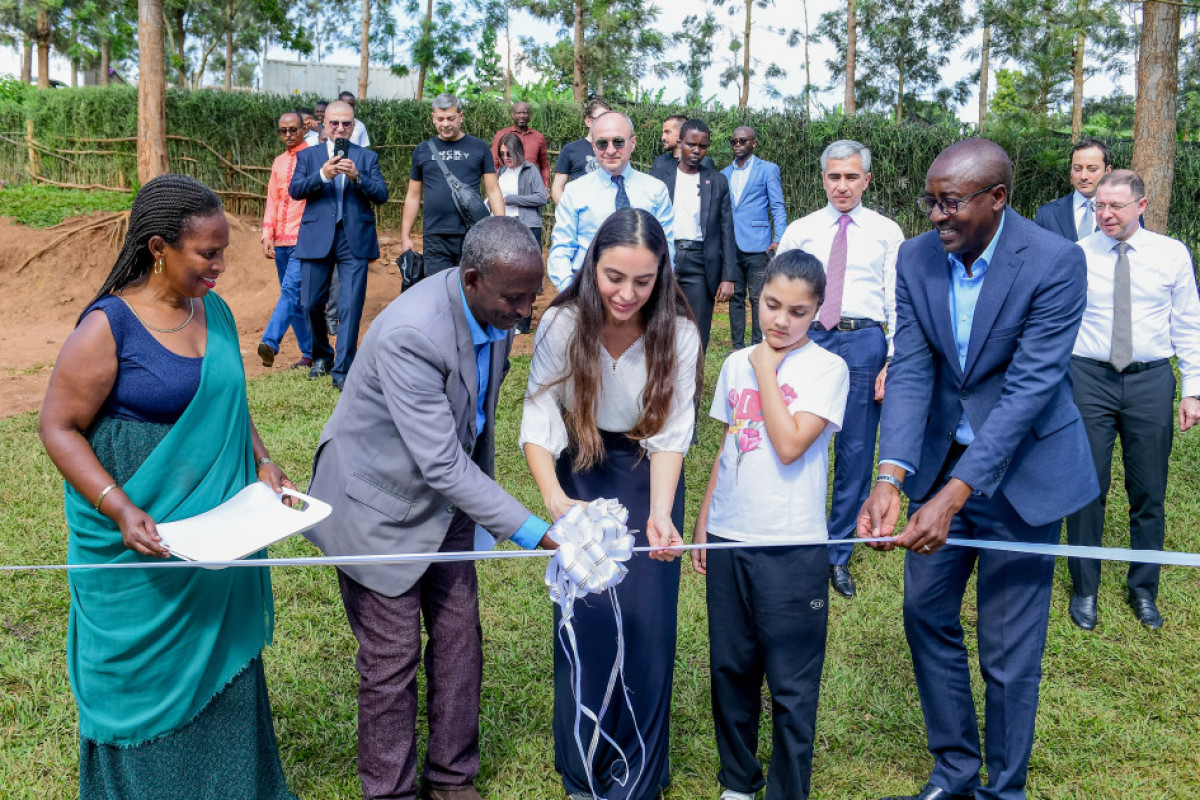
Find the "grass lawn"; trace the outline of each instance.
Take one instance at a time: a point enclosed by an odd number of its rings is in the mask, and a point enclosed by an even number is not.
[[[1200,613],[1191,602],[1200,596],[1200,570],[1165,568],[1160,602],[1167,624],[1158,635],[1141,629],[1124,606],[1124,569],[1115,563],[1103,567],[1099,628],[1089,635],[1072,627],[1066,612],[1068,585],[1066,563],[1057,566],[1037,739],[1030,769],[1031,798],[1200,797],[1200,716],[1191,705],[1200,695]],[[931,768],[901,619],[902,555],[860,551],[853,562],[859,598],[833,600],[814,771],[814,798],[872,798],[920,787]],[[273,574],[277,620],[274,645],[264,656],[283,763],[291,788],[303,798],[357,798],[354,643],[344,617],[332,568],[279,568]],[[484,797],[532,800],[562,796],[552,763],[551,607],[542,583],[543,561],[484,562],[479,568],[486,658],[482,712],[482,767],[478,785]],[[1,573],[0,589],[0,796],[45,799],[76,796],[77,713],[66,677],[64,644],[68,607],[67,581],[63,573]],[[67,551],[60,478],[38,443],[34,413],[0,421],[0,564],[61,563]],[[704,581],[685,566],[681,591],[672,730],[673,798],[715,798],[717,762],[709,706]],[[306,484],[315,441],[337,397],[327,386],[293,372],[261,378],[250,385],[251,410],[273,457],[299,485]],[[1168,549],[1199,551],[1200,433],[1177,438],[1168,501]],[[519,358],[504,388],[498,429],[499,481],[532,509],[542,510],[516,443],[528,358]],[[690,526],[718,443],[719,427],[707,418],[686,464]],[[728,344],[728,325],[718,319],[707,367],[710,391]],[[1120,491],[1112,497],[1106,545],[1123,545],[1125,503]],[[303,539],[272,549],[275,557],[317,554]],[[964,622],[973,651],[974,603],[966,602]],[[763,726],[763,757],[769,757],[769,727]]]

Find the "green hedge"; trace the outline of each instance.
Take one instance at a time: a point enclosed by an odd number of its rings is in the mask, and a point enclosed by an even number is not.
[[[913,198],[921,191],[925,170],[939,150],[970,132],[970,126],[894,126],[885,118],[869,115],[808,121],[796,114],[752,111],[744,114],[731,111],[701,114],[713,130],[712,158],[722,167],[732,159],[728,138],[738,125],[749,124],[758,131],[760,156],[781,166],[789,220],[826,203],[818,177],[818,156],[827,143],[838,138],[853,138],[868,144],[874,155],[873,178],[865,203],[896,219],[909,236],[927,229],[928,221],[916,211]],[[63,183],[136,187],[135,142],[82,142],[77,139],[111,139],[133,137],[136,132],[136,89],[129,87],[44,90],[28,93],[22,104],[0,100],[0,153],[0,179],[22,183],[27,177],[26,119],[32,122],[35,141],[63,152],[62,157],[40,153],[39,175]],[[317,98],[170,89],[167,96],[169,134],[189,138],[168,142],[172,168],[192,175],[227,193],[232,209],[250,214],[260,210],[266,171],[279,148],[275,127],[278,114],[301,103],[311,106]],[[368,99],[359,102],[358,115],[367,127],[394,200],[403,200],[413,146],[433,135],[428,102]],[[1000,141],[1013,158],[1017,178],[1012,204],[1029,217],[1038,205],[1067,192],[1068,138],[1054,133],[1028,132],[1015,139]],[[1194,245],[1200,241],[1200,147],[1181,142],[1171,214],[1171,233]],[[583,133],[580,111],[570,103],[534,107],[532,125],[545,134],[552,152]],[[639,136],[634,165],[646,169],[659,151],[661,118],[687,108],[646,104],[624,108],[634,121]],[[466,109],[466,131],[489,141],[494,131],[511,123],[507,106],[499,101],[480,101]],[[1111,142],[1117,165],[1128,165],[1133,143],[1120,139]],[[392,203],[383,213],[385,225],[398,223],[400,204]],[[228,164],[256,167],[239,173]],[[108,150],[118,155],[78,151]]]

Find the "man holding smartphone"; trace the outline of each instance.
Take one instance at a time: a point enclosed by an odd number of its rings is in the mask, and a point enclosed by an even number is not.
[[[351,105],[338,101],[329,104],[325,113],[326,143],[300,152],[289,188],[291,198],[307,200],[295,252],[302,262],[302,303],[313,332],[313,366],[308,376],[314,380],[330,374],[333,386],[340,392],[356,352],[366,286],[368,261],[380,257],[372,204],[383,204],[389,195],[374,152],[348,141],[355,122]],[[338,344],[336,354],[330,345],[324,312],[329,293],[331,276],[336,268],[340,284]]]

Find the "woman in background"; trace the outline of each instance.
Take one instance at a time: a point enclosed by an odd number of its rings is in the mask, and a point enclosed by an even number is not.
[[[525,159],[522,141],[516,134],[510,132],[501,138],[498,149],[501,161],[498,167],[498,180],[501,193],[504,198],[507,216],[518,217],[520,221],[528,227],[540,246],[542,239],[542,209],[548,201],[546,189],[537,166]],[[529,333],[532,321],[532,314],[520,322],[515,329],[517,333]]]

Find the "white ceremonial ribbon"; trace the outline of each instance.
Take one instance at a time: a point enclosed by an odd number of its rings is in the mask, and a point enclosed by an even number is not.
[[[645,746],[628,693],[624,675],[625,653],[621,607],[615,589],[628,572],[625,562],[633,555],[635,539],[627,527],[628,512],[618,501],[600,498],[584,506],[574,506],[550,528],[549,535],[558,545],[544,575],[551,599],[561,610],[557,634],[569,664],[572,690],[575,703],[574,739],[583,764],[591,795],[597,800],[605,800],[595,789],[592,764],[600,741],[606,741],[617,753],[612,776],[624,788],[631,774],[629,757],[618,743],[603,730],[602,722],[607,712],[619,681],[622,696],[632,719],[644,766]],[[614,610],[617,652],[600,708],[595,712],[582,701],[582,669],[573,622],[575,601],[590,594],[600,594],[607,591]],[[585,717],[593,723],[593,733],[586,751],[581,737],[581,724]],[[643,775],[640,768],[626,794],[631,794]]]

